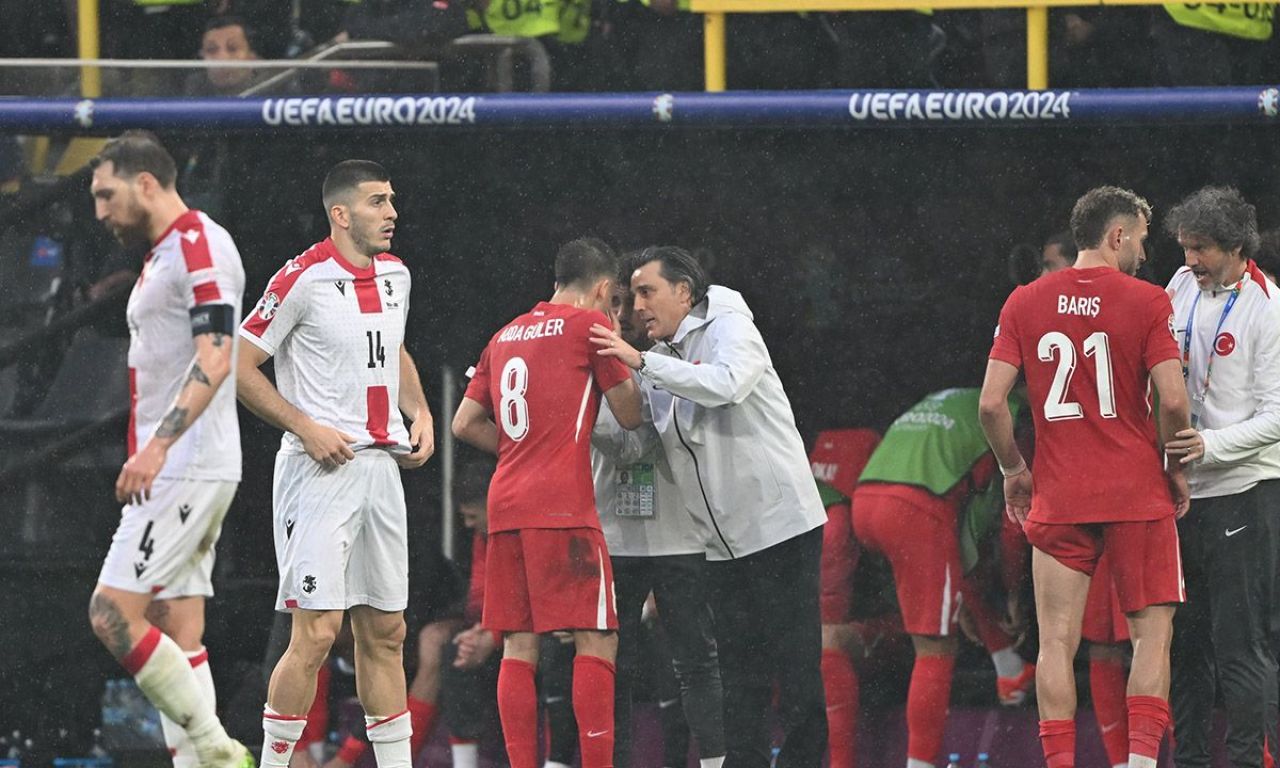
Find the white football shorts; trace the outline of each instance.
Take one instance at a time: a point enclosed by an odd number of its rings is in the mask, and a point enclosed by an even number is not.
[[[398,465],[390,454],[380,449],[357,450],[354,459],[335,469],[327,469],[304,453],[277,453],[274,480],[274,539],[280,580],[276,609],[343,610],[363,604],[385,611],[403,611],[408,602],[408,557],[406,507]]]
[[[213,595],[211,578],[215,559],[215,549],[224,519],[238,486],[238,482],[157,478],[153,483],[151,498],[140,505],[125,505],[98,580],[102,584],[129,592],[152,594],[157,599]]]

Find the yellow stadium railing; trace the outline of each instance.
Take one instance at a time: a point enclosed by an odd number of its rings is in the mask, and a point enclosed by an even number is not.
[[[1160,5],[1162,0],[691,0],[691,10],[703,14],[705,23],[705,86],[708,93],[725,90],[725,15],[729,13],[752,13],[878,11],[1004,9],[1025,9],[1027,16],[1027,88],[1040,91],[1048,87],[1048,11],[1050,7]]]

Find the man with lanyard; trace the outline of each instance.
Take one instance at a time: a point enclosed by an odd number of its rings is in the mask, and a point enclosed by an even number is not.
[[[1177,737],[1176,762],[1181,768],[1197,768],[1210,765],[1209,733],[1216,688],[1220,690],[1228,718],[1227,749],[1232,767],[1263,766],[1265,748],[1276,757],[1276,680],[1275,634],[1277,601],[1274,591],[1280,557],[1280,417],[1280,299],[1276,288],[1251,261],[1259,243],[1255,209],[1235,189],[1207,187],[1190,195],[1170,212],[1166,226],[1184,250],[1186,263],[1168,284],[1191,407],[1191,426],[1166,445],[1168,456],[1187,465],[1192,502],[1189,514],[1177,523],[1188,599],[1175,618],[1172,651],[1172,706]]]

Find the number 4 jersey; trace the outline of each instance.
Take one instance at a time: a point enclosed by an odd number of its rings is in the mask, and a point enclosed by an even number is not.
[[[378,254],[367,268],[360,269],[341,256],[331,239],[326,239],[287,263],[274,275],[253,312],[242,323],[240,336],[274,357],[277,387],[284,398],[316,422],[335,428],[355,438],[354,451],[375,446],[395,452],[409,452],[408,434],[397,405],[400,376],[400,352],[409,306],[410,274],[400,259],[387,253]],[[303,447],[296,435],[284,433],[282,451],[302,453]]]
[[[1107,267],[1058,270],[1012,292],[1001,313],[990,357],[1024,369],[1035,426],[1034,490],[1030,520],[1043,523],[1080,523],[1155,520],[1174,513],[1157,439],[1149,383],[1149,369],[1162,362],[1179,359],[1180,352],[1173,338],[1171,301],[1161,288]]]
[[[499,434],[498,465],[489,489],[489,533],[526,528],[599,528],[590,460],[590,440],[599,407],[600,394],[630,378],[630,371],[615,358],[598,355],[589,330],[593,324],[611,325],[602,312],[543,302],[512,321],[494,335],[482,354],[465,396],[493,413]]]

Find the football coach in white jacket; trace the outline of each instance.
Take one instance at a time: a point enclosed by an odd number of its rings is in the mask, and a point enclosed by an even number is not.
[[[656,246],[642,252],[630,277],[636,312],[656,345],[641,354],[608,328],[593,328],[601,354],[615,356],[639,373],[652,416],[674,474],[690,508],[709,531],[706,556],[724,696],[725,768],[767,768],[771,748],[766,718],[774,679],[780,686],[780,713],[786,737],[777,760],[779,768],[818,768],[826,749],[827,729],[820,661],[819,569],[824,512],[788,400],[751,313],[739,292],[709,284],[703,269],[685,250],[671,246]]]

